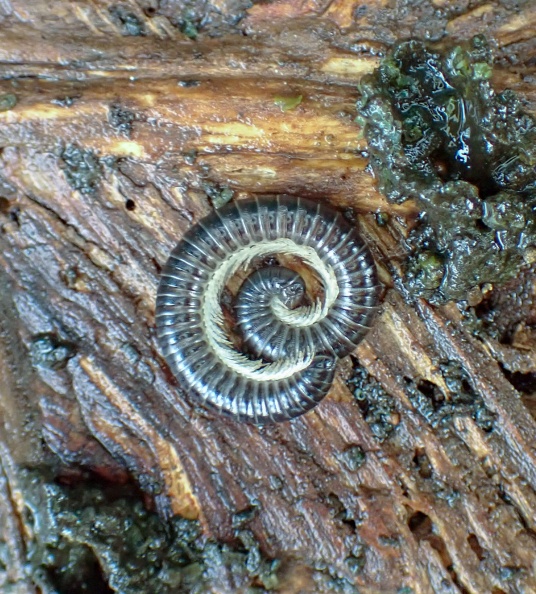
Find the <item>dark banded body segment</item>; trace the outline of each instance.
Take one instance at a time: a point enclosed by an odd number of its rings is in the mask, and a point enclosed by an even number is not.
[[[172,253],[163,271],[157,297],[156,322],[161,350],[172,370],[184,387],[204,403],[238,419],[258,424],[291,419],[311,409],[327,394],[334,377],[336,359],[352,351],[367,331],[377,305],[379,289],[372,257],[355,229],[336,211],[323,205],[300,199],[278,198],[274,199],[251,199],[230,204],[204,218],[186,234]],[[324,293],[322,302],[311,305],[303,301],[305,284],[295,271],[279,266],[270,266],[254,271],[240,289],[235,305],[236,325],[244,346],[244,352],[237,351],[226,335],[220,299],[226,283],[237,271],[257,259],[289,253],[302,260],[320,279]]]

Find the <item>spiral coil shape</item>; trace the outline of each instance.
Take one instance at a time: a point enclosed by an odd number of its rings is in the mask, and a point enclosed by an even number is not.
[[[379,288],[373,259],[357,231],[336,211],[322,204],[302,199],[280,197],[265,199],[254,198],[231,203],[205,217],[187,232],[172,252],[162,272],[156,303],[156,326],[160,348],[172,371],[184,388],[206,405],[242,421],[259,424],[289,420],[306,412],[318,404],[328,392],[333,381],[337,359],[350,353],[367,332],[379,298]],[[295,270],[277,264],[255,269],[263,260],[280,255],[291,256],[308,268],[321,286],[321,296],[313,299],[308,294],[306,283]],[[252,270],[234,298],[231,324],[234,336],[230,336],[228,310],[224,311],[221,301],[227,283],[240,272]]]

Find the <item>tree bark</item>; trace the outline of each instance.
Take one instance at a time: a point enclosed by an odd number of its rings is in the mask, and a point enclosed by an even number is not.
[[[409,36],[456,41],[485,30],[496,44],[495,88],[514,88],[535,115],[536,11],[533,4],[424,3],[285,0],[242,7],[238,24],[230,18],[240,2],[197,3],[192,15],[209,14],[195,41],[181,33],[182,3],[140,1],[120,4],[133,18],[113,11],[114,2],[0,0],[0,358],[0,540],[8,545],[0,582],[20,592],[36,592],[25,567],[25,543],[29,537],[18,468],[44,466],[59,458],[63,468],[86,468],[114,483],[133,477],[164,519],[177,515],[200,521],[204,535],[229,544],[236,541],[235,514],[253,509],[248,525],[266,557],[281,559],[280,592],[331,592],[315,575],[328,570],[363,592],[511,593],[536,591],[535,309],[536,277],[534,266],[505,288],[494,288],[495,328],[512,330],[510,344],[475,337],[455,304],[438,307],[408,299],[394,288],[389,271],[401,264],[399,240],[417,214],[414,204],[391,205],[377,191],[367,167],[366,143],[355,120],[358,80],[374,69],[390,44]],[[330,395],[313,411],[294,421],[258,429],[192,407],[159,355],[154,328],[155,295],[160,269],[182,234],[221,199],[280,193],[309,197],[355,213],[375,257],[386,294],[374,327],[352,357],[342,362]],[[360,366],[371,376],[363,380],[378,398],[358,401],[353,394]],[[295,108],[283,111],[277,98],[303,97]],[[374,212],[390,213],[392,224],[377,226]]]

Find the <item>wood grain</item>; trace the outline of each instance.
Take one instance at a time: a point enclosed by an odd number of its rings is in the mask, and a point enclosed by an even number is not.
[[[392,288],[387,262],[401,263],[399,239],[416,214],[414,205],[390,206],[378,192],[366,167],[366,146],[354,118],[359,78],[373,69],[389,45],[410,35],[459,40],[485,29],[496,43],[497,67],[494,78],[497,88],[514,87],[536,114],[534,4],[497,3],[420,3],[321,1],[255,3],[242,20],[215,38],[201,33],[195,42],[186,38],[172,21],[179,3],[125,3],[142,22],[144,36],[129,36],[109,14],[113,2],[0,0],[0,96],[14,94],[16,106],[0,113],[0,411],[0,537],[9,544],[9,569],[0,583],[20,585],[20,592],[35,592],[24,572],[24,522],[17,494],[16,466],[47,464],[58,457],[65,466],[81,466],[115,482],[132,475],[165,519],[176,514],[200,519],[205,535],[234,543],[233,515],[254,508],[249,526],[267,556],[284,560],[280,592],[318,592],[312,568],[328,566],[362,592],[469,593],[536,592],[536,500],[535,427],[527,392],[522,397],[503,371],[504,348],[474,338],[454,304],[435,309],[423,301],[413,304]],[[363,412],[345,381],[353,374],[347,359],[326,402],[294,422],[258,429],[191,408],[158,352],[154,329],[154,304],[159,272],[172,247],[189,227],[212,208],[210,197],[230,189],[236,199],[247,195],[283,193],[311,197],[357,213],[388,289],[376,326],[356,351],[358,361],[377,383],[385,410]],[[448,385],[444,365],[458,365],[468,402]],[[53,355],[64,344],[69,354],[55,363],[34,352],[45,343]],[[282,112],[276,97],[304,97],[296,108]],[[371,214],[379,211],[393,214],[394,224],[380,229]],[[535,276],[532,270],[524,303],[534,312]],[[357,447],[365,453],[362,465],[349,464],[346,453]],[[66,150],[80,150],[74,167]],[[534,340],[522,348],[534,356]],[[223,17],[231,3],[218,3]],[[377,424],[390,430],[379,436]]]

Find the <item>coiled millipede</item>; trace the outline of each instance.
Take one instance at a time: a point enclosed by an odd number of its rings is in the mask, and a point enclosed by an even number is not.
[[[157,333],[161,350],[172,371],[183,386],[203,403],[239,420],[257,424],[288,420],[307,412],[323,399],[333,382],[337,358],[349,354],[367,331],[378,302],[379,288],[373,258],[356,230],[336,211],[322,204],[302,199],[280,197],[265,199],[248,199],[228,204],[204,218],[187,232],[171,254],[163,270],[157,295],[156,314]],[[312,298],[302,277],[288,266],[272,265],[258,268],[271,256],[277,265],[277,255],[300,261],[321,288],[319,296]],[[241,286],[234,300],[233,315],[223,309],[221,300],[227,284],[245,270],[252,272]]]

